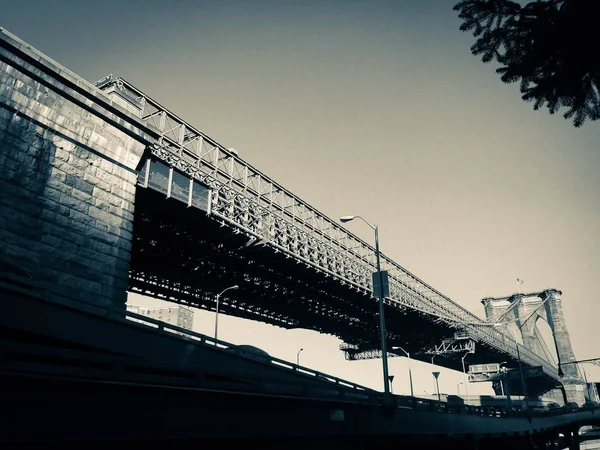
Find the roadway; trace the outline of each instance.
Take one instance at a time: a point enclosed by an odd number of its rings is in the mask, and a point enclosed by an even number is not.
[[[3,397],[3,406],[0,418],[3,429],[1,440],[5,443],[88,443],[96,440],[106,444],[154,442],[199,444],[209,442],[225,445],[231,440],[291,445],[289,448],[303,448],[309,442],[312,448],[356,448],[353,444],[362,443],[367,448],[387,443],[406,444],[438,448],[471,448],[476,440],[480,448],[510,446],[514,448],[528,448],[531,439],[565,426],[598,422],[598,416],[591,412],[583,412],[560,416],[525,418],[503,418],[483,416],[476,414],[458,414],[335,400],[312,399],[294,396],[271,395],[113,382],[89,382],[71,379],[11,377],[4,374],[0,379],[3,385],[11,388]]]
[[[133,322],[120,313],[83,311],[46,301],[38,295],[5,282],[0,284],[4,314],[0,315],[0,336],[2,340],[1,381],[4,387],[0,437],[7,442],[70,440],[75,441],[105,440],[114,442],[152,440],[200,441],[210,439],[242,438],[288,445],[291,436],[309,440],[313,447],[334,448],[332,440],[342,447],[359,442],[365,445],[383,445],[381,441],[441,445],[452,439],[462,443],[477,440],[491,448],[503,439],[510,439],[510,446],[529,445],[530,439],[563,427],[599,423],[599,411],[586,411],[507,414],[496,408],[448,409],[434,402],[397,396],[386,399],[376,391],[280,360],[262,361],[236,355],[234,346],[193,332],[181,337],[182,329],[128,313],[133,319],[146,320],[147,324]]]

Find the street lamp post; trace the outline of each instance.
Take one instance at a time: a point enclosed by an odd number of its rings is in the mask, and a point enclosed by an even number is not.
[[[508,370],[505,366],[501,368],[502,376],[500,380],[501,391],[501,395],[504,396],[505,394],[507,401],[507,406],[511,411],[512,407],[512,402],[510,394],[510,386],[508,378]]]
[[[582,367],[582,371],[584,376],[584,380],[586,385],[586,388],[588,396],[588,401],[592,401],[591,394],[588,381],[587,378],[586,372],[584,367]]]
[[[583,360],[573,361],[562,363],[559,360],[558,367],[558,373],[560,377],[564,377],[564,373],[561,366],[565,365],[576,364],[578,368],[580,368],[583,374],[586,385],[589,400],[593,402],[592,398],[597,398],[597,393],[592,395],[592,391],[596,391],[596,389],[591,389],[590,385],[588,382],[586,372],[584,367],[579,364],[588,363],[594,364],[600,366],[600,358],[592,358]],[[566,392],[565,394],[564,385],[562,389],[565,403],[567,403]]]
[[[216,341],[218,338],[218,324],[219,310],[220,298],[226,291],[231,290],[238,289],[239,287],[238,285],[234,285],[225,289],[218,294],[217,293],[216,300],[216,307],[215,324],[214,337]]]
[[[435,366],[434,364],[434,360],[436,356],[437,356],[439,355],[435,354],[431,357],[431,363],[434,367]],[[436,387],[436,379],[434,375],[434,390]]]
[[[389,381],[389,375],[387,353],[387,348],[385,322],[384,309],[383,276],[381,270],[378,226],[370,223],[367,220],[360,216],[344,216],[339,219],[343,223],[344,223],[354,220],[355,218],[359,218],[374,230],[375,238],[375,245],[376,263],[379,280],[379,311],[381,351],[382,353],[383,376],[384,382],[384,390],[385,394],[390,394]]]
[[[526,410],[528,408],[527,393],[526,383],[524,375],[523,367],[518,344],[516,332],[505,323],[491,324],[495,327],[501,326],[505,326],[507,330],[509,330],[513,335],[517,356],[519,368],[520,375],[523,391],[523,404]]]
[[[503,326],[510,331],[513,336],[514,340],[517,357],[518,361],[519,369],[523,392],[523,404],[526,410],[528,409],[527,394],[527,388],[524,374],[522,361],[520,356],[520,352],[516,333],[513,329],[508,326],[509,323],[513,323],[514,321],[509,322],[489,323],[480,322],[482,323],[468,322],[462,323],[465,324],[492,327],[496,328]],[[509,382],[507,378],[507,386],[504,387],[507,392],[509,389]],[[559,364],[559,374],[560,372],[560,362]],[[527,321],[531,315],[526,319]],[[464,362],[463,364],[463,371],[464,369]]]
[[[414,395],[413,384],[412,376],[411,365],[410,353],[403,349],[402,347],[397,346],[392,348],[395,350],[398,349],[403,351],[406,355],[408,360],[409,370],[409,378],[411,397],[415,396]]]
[[[296,358],[296,363],[299,367],[300,364],[299,363],[300,354],[303,350],[303,348],[300,348],[297,353]]]
[[[502,377],[500,380],[501,395],[504,396],[504,385]],[[506,361],[499,363],[500,369],[504,374],[506,372],[506,368],[505,367],[501,367],[502,365],[507,363],[507,361]]]
[[[587,401],[592,401],[592,393],[590,389],[590,386],[587,379],[587,375],[585,369],[581,364],[582,363],[587,362],[589,361],[577,361],[573,362],[570,362],[570,364],[576,364],[577,366],[578,372],[580,369],[583,376],[586,388],[588,399]],[[559,363],[559,375],[564,376],[561,365],[567,365]],[[585,393],[584,395],[584,401],[585,399]]]
[[[441,403],[441,398],[439,389],[439,385],[438,378],[441,372],[437,371],[432,372],[432,373],[435,379],[436,384],[436,388],[437,392],[438,402]]]
[[[467,379],[465,367],[465,359],[468,354],[472,353],[472,351],[469,351],[461,358],[462,364],[463,373],[465,390],[467,401],[467,405],[469,405],[470,404],[470,400],[467,383]]]

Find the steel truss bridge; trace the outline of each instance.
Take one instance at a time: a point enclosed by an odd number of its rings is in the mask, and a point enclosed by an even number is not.
[[[111,75],[96,83],[97,87],[139,115],[158,138],[147,150],[147,158],[140,172],[136,201],[130,283],[130,291],[213,310],[215,294],[227,286],[239,283],[240,289],[221,299],[220,309],[225,313],[289,328],[304,328],[335,335],[342,339],[348,358],[357,359],[370,352],[376,354],[379,347],[377,307],[372,295],[371,273],[375,271],[374,248],[239,157],[236,151],[227,148],[184,121],[123,79]],[[465,332],[477,345],[477,350],[469,359],[470,364],[508,360],[516,367],[517,356],[513,337],[506,329],[494,328],[383,254],[382,269],[389,272],[390,294],[385,300],[388,347],[402,346],[418,359],[429,361],[428,351],[458,331]],[[518,344],[523,365],[542,368],[546,382],[539,385],[540,392],[556,387],[560,378],[554,363]],[[435,362],[461,371],[460,356],[450,355]]]

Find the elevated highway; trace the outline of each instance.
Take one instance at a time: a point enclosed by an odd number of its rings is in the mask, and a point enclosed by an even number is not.
[[[36,290],[25,287],[20,276],[4,274],[0,282],[4,315],[0,315],[0,339],[3,345],[0,363],[0,379],[4,387],[0,440],[3,445],[22,443],[52,443],[85,445],[92,441],[112,444],[161,442],[173,446],[205,445],[244,444],[248,448],[275,448],[284,445],[294,448],[379,448],[386,445],[417,445],[421,448],[472,448],[477,441],[478,448],[524,448],[558,439],[558,432],[571,436],[582,426],[600,424],[600,411],[583,409],[548,412],[512,412],[492,407],[455,407],[439,402],[400,396],[389,397],[365,387],[274,358],[256,359],[240,354],[234,345],[129,312],[125,316],[109,311],[86,312],[47,300]]]

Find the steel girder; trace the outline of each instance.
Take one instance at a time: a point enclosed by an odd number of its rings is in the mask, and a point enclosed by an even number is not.
[[[215,296],[223,287],[234,284],[241,285],[233,296],[221,297],[220,308],[222,312],[287,328],[301,327],[354,339],[362,335],[376,335],[376,311],[374,299],[340,285],[333,279],[309,272],[294,260],[282,254],[273,255],[269,248],[240,246],[247,240],[243,235],[233,233],[231,228],[222,226],[204,213],[193,208],[187,208],[179,202],[164,200],[164,196],[147,189],[138,189],[131,263],[130,290],[159,298],[188,304],[210,310],[215,308]]]
[[[229,223],[241,232],[265,242],[276,251],[283,252],[352,287],[367,294],[372,293],[371,274],[375,269],[373,247],[293,194],[282,186],[239,157],[236,152],[228,149],[181,119],[123,79],[110,77],[99,87],[104,90],[117,89],[126,97],[137,102],[141,118],[160,133],[160,139],[150,149],[153,156],[165,162],[178,171],[201,182],[212,190],[211,212],[216,218]],[[390,294],[385,303],[398,308],[410,308],[430,314],[450,328],[467,330],[473,339],[516,358],[516,352],[507,331],[467,324],[482,320],[432,287],[386,256],[382,254],[382,268],[390,273]],[[548,375],[558,379],[557,369],[546,360],[521,346],[521,358],[524,363],[533,366],[542,366]]]
[[[600,367],[600,358],[589,358],[591,359],[577,360],[575,361],[561,362],[561,366],[563,366],[573,364],[590,363],[592,364]]]
[[[418,354],[433,355],[446,355],[454,353],[475,352],[475,341],[470,339],[455,341],[457,340],[449,339],[438,345],[420,352]],[[344,352],[347,360],[360,360],[381,358],[382,352],[378,349],[363,349],[359,346],[346,343],[340,345],[340,349]],[[404,356],[404,353],[397,353],[393,351],[388,351],[388,357]]]
[[[214,310],[216,293],[226,286],[236,284],[241,286],[230,299],[227,295],[220,300],[221,312],[286,328],[304,328],[334,335],[345,341],[366,348],[378,346],[378,324],[376,301],[369,296],[320,273],[305,266],[282,252],[274,253],[271,248],[260,245],[247,245],[248,239],[234,228],[220,224],[202,210],[186,207],[183,202],[165,199],[166,186],[161,185],[159,190],[137,188],[131,263],[130,290],[155,297],[192,305],[208,310]],[[402,310],[386,304],[386,316],[388,320],[388,340],[416,352],[447,336],[448,329],[421,312]]]
[[[425,352],[426,354],[433,355],[440,355],[452,353],[456,353],[475,352],[475,341],[470,339],[466,339],[460,340],[449,339],[444,341],[440,344],[435,346],[431,349]]]
[[[381,358],[382,354],[381,350],[376,349],[366,350],[360,350],[356,346],[348,344],[341,344],[340,348],[344,353],[346,360],[357,360],[376,359]],[[394,357],[405,356],[402,354],[397,354],[393,352],[388,352],[388,357]]]

